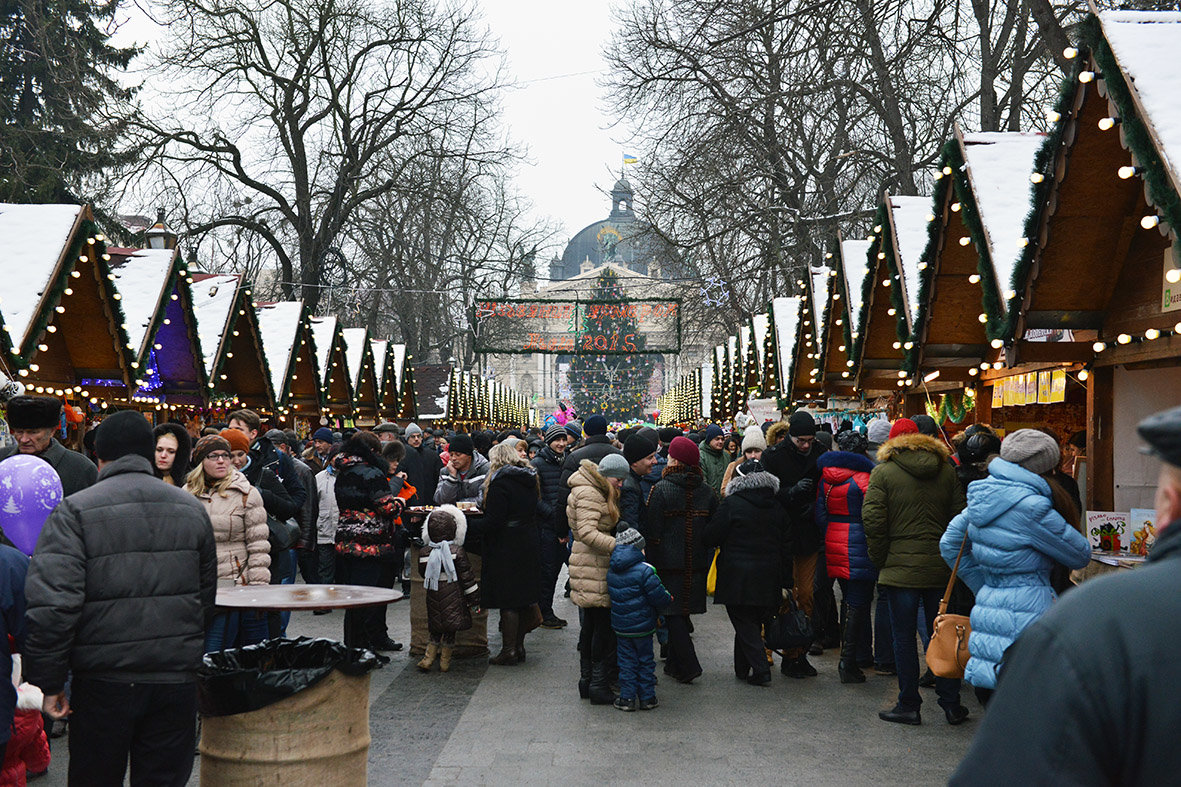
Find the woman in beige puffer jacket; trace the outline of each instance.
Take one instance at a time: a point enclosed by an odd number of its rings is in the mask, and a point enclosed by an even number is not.
[[[201,439],[194,451],[194,468],[187,477],[185,488],[202,502],[210,518],[215,538],[219,580],[231,580],[238,585],[264,585],[270,582],[270,555],[269,532],[262,497],[241,472],[235,469],[228,458],[231,447],[223,438],[212,435]]]
[[[583,610],[579,644],[581,659],[579,690],[581,697],[591,699],[594,704],[608,704],[614,701],[608,686],[605,658],[614,643],[610,617],[610,602],[607,584],[607,573],[615,543],[614,531],[619,519],[619,491],[609,479],[600,474],[595,463],[584,459],[567,483],[571,490],[567,505],[567,515],[574,538],[569,564],[569,572],[572,601]]]

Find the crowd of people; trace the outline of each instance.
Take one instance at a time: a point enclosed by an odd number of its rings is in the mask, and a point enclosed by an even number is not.
[[[49,718],[69,721],[70,783],[121,784],[130,759],[132,783],[184,784],[192,769],[197,670],[205,653],[285,635],[284,614],[222,611],[213,605],[217,586],[304,582],[399,587],[417,570],[426,596],[428,643],[418,669],[450,671],[457,636],[485,609],[499,610],[498,668],[526,663],[526,637],[534,628],[565,628],[553,601],[564,590],[578,610],[578,694],[591,703],[629,711],[656,709],[656,638],[665,676],[684,684],[703,678],[693,623],[712,595],[732,623],[734,676],[758,688],[773,683],[774,654],[765,646],[764,627],[785,605],[796,604],[811,621],[813,641],[781,652],[780,673],[799,680],[818,675],[807,657],[838,647],[840,684],[863,684],[866,670],[897,677],[897,702],[878,714],[884,722],[921,725],[922,686],[933,688],[949,725],[967,720],[960,679],[924,671],[921,656],[948,588],[949,610],[971,616],[970,657],[963,678],[991,710],[957,781],[982,781],[978,768],[1010,740],[1002,719],[1043,714],[1032,696],[1077,718],[1041,735],[1050,757],[1060,758],[1064,740],[1090,747],[1088,715],[1123,718],[1110,700],[1037,685],[1042,655],[1072,674],[1100,674],[1155,711],[1160,703],[1126,675],[1112,678],[1117,650],[1109,643],[1090,655],[1082,608],[1071,618],[1056,599],[1072,586],[1066,575],[1090,560],[1090,545],[1081,528],[1077,485],[1061,470],[1062,448],[1052,433],[1024,428],[1000,437],[985,425],[972,425],[950,441],[926,415],[830,428],[802,410],[777,423],[611,431],[602,415],[566,425],[463,433],[384,423],[369,429],[318,428],[307,438],[265,426],[257,413],[243,408],[197,436],[178,423],[153,427],[136,411],[107,415],[77,453],[56,440],[61,404],[48,397],[11,399],[6,414],[14,442],[0,456],[37,455],[57,469],[65,496],[46,521],[31,560],[8,545],[0,546],[0,625],[12,644],[0,667],[22,654],[23,678],[0,690],[0,742],[5,773],[25,746],[12,736],[34,734],[14,723],[19,686],[39,688]],[[1181,515],[1181,413],[1170,411],[1140,430],[1165,462],[1157,506],[1163,536],[1151,559],[1174,556],[1171,521]],[[403,646],[389,636],[384,606],[346,610],[341,634],[346,645],[373,650],[384,663]],[[1118,588],[1071,590],[1072,597],[1097,596],[1101,613],[1114,616]],[[1152,592],[1171,589],[1176,580],[1162,569],[1142,572]],[[1112,624],[1112,635],[1135,639],[1133,626]],[[1049,764],[1027,765],[1034,772],[1054,773]],[[430,512],[412,521],[408,507]]]

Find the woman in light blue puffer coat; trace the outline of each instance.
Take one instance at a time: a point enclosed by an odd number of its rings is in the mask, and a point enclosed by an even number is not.
[[[988,477],[968,484],[966,509],[953,520],[940,540],[941,555],[952,566],[967,532],[959,576],[977,596],[971,614],[970,655],[964,679],[978,689],[994,689],[1004,653],[1026,627],[1046,611],[1056,597],[1048,579],[1055,562],[1074,569],[1084,567],[1092,555],[1088,540],[1055,509],[1051,484],[1045,477],[1058,465],[1060,454],[1054,439],[1037,430],[1025,429],[1014,432],[1004,439],[999,456],[988,465]]]

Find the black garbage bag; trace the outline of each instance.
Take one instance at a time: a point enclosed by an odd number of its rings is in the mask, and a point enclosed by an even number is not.
[[[255,645],[209,653],[204,656],[203,665],[198,674],[199,704],[200,712],[206,716],[226,716],[260,709],[314,685],[335,669],[352,676],[359,676],[380,666],[373,651],[347,647],[339,642],[323,638],[300,637],[296,639],[280,638],[268,640]]]

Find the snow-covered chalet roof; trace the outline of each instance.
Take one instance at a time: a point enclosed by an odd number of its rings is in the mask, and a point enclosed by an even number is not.
[[[891,196],[889,198],[889,212],[904,289],[904,302],[907,307],[911,326],[918,315],[921,271],[926,265],[921,261],[929,241],[929,223],[934,220],[931,197],[907,196]]]
[[[749,326],[744,325],[739,327],[738,343],[740,355],[740,362],[744,370],[752,353],[751,343],[752,339],[752,333]]]
[[[113,279],[114,288],[121,296],[120,302],[125,318],[125,330],[136,357],[141,357],[146,350],[146,342],[151,338],[147,334],[153,320],[164,301],[171,294],[165,292],[177,254],[177,250],[157,249],[125,249],[108,247],[107,252],[112,258],[109,264]]]
[[[1139,97],[1145,115],[1143,119],[1154,135],[1161,155],[1174,184],[1181,184],[1181,100],[1181,74],[1173,60],[1181,49],[1181,12],[1161,12],[1107,11],[1099,14],[1103,34],[1129,83],[1129,87]]]
[[[1035,159],[1046,139],[1043,134],[1007,132],[964,134],[964,157],[968,167],[968,176],[988,245],[1001,302],[1007,310],[1008,301],[1015,296],[1013,277],[1027,242],[1025,231],[1027,218],[1032,211],[1036,186],[1029,179],[1035,168]]]
[[[823,335],[824,323],[824,314],[829,294],[829,288],[832,282],[831,269],[827,267],[822,266],[810,269],[811,281],[811,292],[812,300],[811,305],[815,321],[815,332],[818,342]]]
[[[392,381],[399,396],[403,393],[405,381],[405,363],[407,355],[407,349],[405,344],[390,344],[390,350],[393,354],[395,379]]]
[[[701,403],[702,417],[707,418],[712,417],[711,405],[712,401],[712,390],[714,366],[710,363],[706,363],[701,365],[701,381],[702,399]]]
[[[232,310],[241,278],[235,275],[211,275],[205,276],[195,275],[191,289],[193,297],[194,313],[206,374],[212,377],[217,357],[222,345],[224,335],[230,323]]]
[[[342,335],[345,341],[346,359],[348,366],[349,378],[352,383],[354,391],[359,391],[365,351],[368,340],[368,330],[364,328],[347,328],[342,330]]]
[[[869,272],[868,257],[871,242],[867,240],[842,240],[841,245],[841,258],[848,301],[845,307],[850,323],[850,329],[853,334],[859,333],[862,308],[864,281]]]
[[[385,388],[385,373],[387,358],[387,353],[390,342],[386,340],[370,339],[370,347],[374,360],[375,378],[379,392],[384,396]]]
[[[318,365],[322,378],[321,383],[327,383],[330,377],[331,367],[331,354],[336,333],[337,318],[333,316],[315,317],[310,319],[310,324]]]
[[[45,291],[51,284],[59,261],[62,257],[83,209],[80,205],[33,205],[0,203],[0,237],[4,238],[5,252],[0,258],[0,280],[3,284],[0,300],[0,316],[13,348],[23,345],[34,322]]]
[[[781,396],[787,396],[791,386],[789,375],[796,345],[798,341],[799,316],[801,300],[797,297],[782,297],[773,299],[771,312],[774,325],[778,354],[779,379],[781,390]]]
[[[298,347],[298,335],[303,308],[302,302],[295,301],[260,304],[256,308],[261,342],[267,357],[274,390],[276,397],[280,397],[285,389],[292,358]]]

